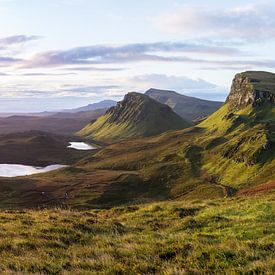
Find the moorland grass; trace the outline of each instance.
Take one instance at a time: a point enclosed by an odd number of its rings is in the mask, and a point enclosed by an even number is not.
[[[118,207],[107,210],[94,210],[78,211],[59,209],[37,210],[1,210],[0,215],[0,272],[24,273],[69,274],[188,274],[271,274],[275,272],[274,251],[275,247],[274,240],[274,200],[270,195],[262,198],[236,198],[212,201],[199,201],[195,202],[173,201],[149,204]]]

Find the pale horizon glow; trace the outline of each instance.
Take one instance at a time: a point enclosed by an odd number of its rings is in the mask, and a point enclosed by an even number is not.
[[[5,26],[0,32],[0,112],[28,112],[51,111],[79,107],[106,99],[121,100],[125,93],[133,91],[144,92],[150,88],[168,89],[184,94],[211,100],[224,100],[229,91],[232,79],[236,73],[248,70],[256,70],[275,71],[275,59],[273,55],[275,51],[275,3],[271,0],[239,0],[225,1],[209,0],[206,5],[202,0],[187,1],[171,0],[130,1],[122,0],[113,1],[103,0],[50,0],[44,1],[0,0],[0,25]]]
[[[17,164],[0,164],[0,177],[14,177],[31,175],[35,174],[44,173],[56,170],[62,168],[67,167],[64,165],[59,165],[57,164],[51,165],[44,167],[38,167],[25,165]]]

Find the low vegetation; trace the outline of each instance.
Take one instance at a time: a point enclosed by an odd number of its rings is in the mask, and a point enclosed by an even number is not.
[[[73,137],[60,135],[39,131],[25,131],[27,132],[12,133],[4,135],[0,135],[0,163],[15,164],[20,164],[38,166],[45,166],[53,164],[72,164],[79,160],[87,155],[87,152],[68,148],[70,141],[80,140]]]
[[[124,99],[115,106],[109,109],[106,114],[95,120],[78,132],[78,135],[93,139],[98,141],[110,143],[111,142],[120,141],[125,139],[151,136],[160,134],[169,130],[177,130],[185,128],[191,125],[191,124],[172,111],[172,109],[166,105],[158,102],[150,98],[149,96],[133,92],[126,95]]]
[[[181,274],[185,273],[196,274],[213,274],[234,273],[259,274],[263,273],[270,274],[275,272],[274,200],[269,196],[264,197],[239,198],[210,201],[197,201],[191,202],[177,201],[149,204],[118,207],[107,210],[99,210],[77,211],[61,209],[41,210],[1,210],[0,215],[0,227],[1,231],[0,246],[0,272],[4,272],[65,274],[69,273],[78,274]]]

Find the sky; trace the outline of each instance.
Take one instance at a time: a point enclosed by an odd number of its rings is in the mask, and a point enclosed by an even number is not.
[[[231,82],[235,74],[247,70],[262,70],[275,72],[275,0],[233,0],[227,1],[207,0],[115,0],[49,0],[45,1],[29,0],[0,0],[0,78],[0,112],[33,112],[57,110],[78,107],[105,99],[121,100],[126,92],[143,92],[152,87],[156,88],[174,90],[180,93],[211,100],[224,101],[230,89]]]

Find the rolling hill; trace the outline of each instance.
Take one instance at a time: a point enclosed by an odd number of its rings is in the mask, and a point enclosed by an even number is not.
[[[87,155],[87,152],[67,148],[69,141],[73,141],[77,139],[67,136],[58,135],[46,132],[36,131],[28,131],[26,132],[12,133],[4,135],[0,135],[0,163],[9,164],[20,164],[36,166],[45,166],[53,164],[72,164]]]
[[[167,105],[171,107],[173,111],[179,115],[184,119],[191,122],[202,118],[210,115],[216,111],[222,106],[223,102],[210,101],[201,99],[180,94],[173,91],[165,90],[154,89],[152,88],[145,92],[145,94],[162,103]]]
[[[207,119],[194,127],[176,131],[165,132],[159,135],[120,141],[89,153],[73,165],[63,169],[49,173],[11,179],[0,179],[0,207],[23,207],[48,206],[64,204],[77,208],[108,207],[129,203],[140,203],[171,199],[180,199],[185,201],[223,198],[237,195],[244,196],[274,194],[275,162],[275,115],[275,108],[272,89],[274,81],[266,82],[262,76],[263,72],[253,72],[253,79],[246,73],[238,74],[233,81],[232,88],[225,105]],[[48,199],[41,200],[40,191],[48,193]],[[242,94],[247,94],[244,101],[240,100]],[[120,111],[124,105],[123,102],[118,104]],[[69,198],[63,199],[65,193],[69,193]]]
[[[128,93],[125,97],[123,101],[119,102],[116,106],[109,109],[103,116],[92,122],[79,132],[78,135],[105,142],[111,142],[130,138],[145,137],[159,134],[169,130],[176,130],[188,127],[190,124],[184,120],[175,113],[166,105],[160,103],[143,94],[135,93]]]
[[[49,113],[42,115],[14,115],[6,117],[0,117],[0,135],[5,134],[21,132],[29,131],[33,130],[38,131],[44,131],[56,134],[65,135],[73,135],[75,132],[80,130],[92,120],[98,118],[106,112],[106,109],[96,109],[96,110],[74,113],[67,113],[63,112],[53,114]]]

